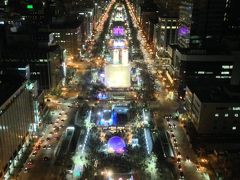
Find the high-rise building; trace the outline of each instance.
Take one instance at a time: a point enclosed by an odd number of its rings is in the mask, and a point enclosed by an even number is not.
[[[179,12],[179,1],[175,0],[153,0],[158,6],[161,10],[162,12],[163,10],[162,14],[165,14],[167,12],[168,15],[171,16],[178,16]]]
[[[186,91],[186,106],[187,114],[189,118],[187,125],[187,130],[190,136],[193,143],[203,142],[206,144],[209,142],[239,142],[239,138],[240,125],[238,121],[240,116],[240,106],[239,99],[240,101],[239,87],[233,86],[210,86],[212,85],[205,86],[201,84],[196,85],[188,84]]]
[[[219,1],[211,0],[204,0],[200,1],[196,0],[192,0],[188,1],[185,0],[181,2],[179,10],[179,21],[178,38],[178,42],[180,46],[185,48],[192,47],[200,47],[204,45],[206,40],[215,40],[219,41],[223,34],[224,17],[226,0],[217,0]]]
[[[20,28],[16,28],[13,32],[10,27],[5,36],[6,38],[3,51],[0,55],[0,62],[4,62],[6,66],[14,66],[18,64],[29,64],[30,68],[30,79],[38,81],[39,91],[52,88],[57,86],[63,77],[64,75],[64,55],[63,51],[59,46],[54,44],[53,33],[43,32],[39,32],[29,27],[24,27]]]
[[[76,58],[80,57],[82,43],[84,40],[84,34],[85,34],[83,26],[83,18],[79,17],[63,17],[59,18],[55,18],[50,26],[46,28],[41,28],[41,30],[48,32],[52,32],[54,36],[54,40],[56,44],[60,45],[61,48],[66,49],[67,54]]]
[[[224,17],[225,29],[225,35],[235,36],[236,37],[240,38],[240,18],[239,7],[239,1],[237,0],[226,0],[225,11]]]
[[[0,179],[9,179],[9,175],[13,172],[14,167],[18,165],[19,161],[25,152],[30,142],[29,142],[33,135],[34,127],[34,108],[33,95],[29,88],[29,80],[26,80],[20,76],[15,76],[13,77],[0,75],[0,89],[1,93],[0,100]]]
[[[154,25],[153,43],[154,43],[155,48],[161,52],[162,50],[166,50],[169,44],[175,44],[177,40],[177,35],[178,21],[178,17],[166,16],[160,16],[158,20],[158,23]]]
[[[63,77],[63,69],[62,62],[63,64],[62,57],[62,52],[59,46],[51,46],[53,47],[44,48],[36,49],[38,48],[27,49],[27,50],[23,48],[16,48],[12,47],[5,51],[2,58],[1,57],[0,61],[5,62],[11,64],[21,63],[25,63],[28,62],[30,66],[31,78],[31,79],[36,80],[38,80],[39,89],[40,91],[50,89],[56,87],[60,82]],[[21,54],[21,56],[18,55]]]

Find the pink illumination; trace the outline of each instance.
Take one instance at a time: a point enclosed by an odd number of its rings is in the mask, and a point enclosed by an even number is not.
[[[118,26],[113,28],[113,32],[114,36],[123,36],[124,34],[124,28],[122,26]]]

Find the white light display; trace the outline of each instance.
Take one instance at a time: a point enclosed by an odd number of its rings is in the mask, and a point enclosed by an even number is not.
[[[114,49],[113,52],[113,64],[119,64],[119,49]]]
[[[122,49],[122,50],[121,54],[122,52],[121,56],[122,60],[121,58],[122,64],[123,65],[128,65],[128,61],[129,57],[128,56],[128,49]]]
[[[125,45],[124,41],[120,40],[115,40],[113,43],[113,47],[116,48],[124,48],[125,46]]]
[[[125,66],[121,65],[109,65],[105,66],[105,84],[107,87],[118,88],[127,88],[131,86],[130,77],[130,67],[129,65]]]

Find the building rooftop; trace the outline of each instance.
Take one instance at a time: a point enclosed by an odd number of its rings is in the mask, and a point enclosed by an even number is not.
[[[27,81],[22,77],[17,75],[11,76],[7,75],[9,76],[1,75],[1,71],[0,73],[0,93],[1,91],[0,96],[0,106],[9,98],[10,98],[12,94],[14,94],[17,89],[22,85],[24,81]]]
[[[198,85],[194,84],[187,84],[188,87],[191,91],[193,93],[198,97],[201,102],[210,103],[240,103],[240,85],[238,86],[226,85],[220,86],[216,86],[208,84],[199,84],[198,82]]]
[[[91,0],[85,1],[87,0],[80,0],[77,5],[76,5],[72,8],[79,9],[94,8],[94,2]]]
[[[222,44],[212,43],[208,43],[208,45],[207,46],[203,46],[200,48],[184,48],[179,46],[175,46],[179,52],[183,53],[181,54],[194,55],[228,55],[232,53],[228,50],[228,48]]]
[[[0,59],[34,59],[43,58],[47,58],[47,53],[49,52],[53,52],[60,48],[59,45],[51,45],[53,46],[39,47],[30,47],[16,46],[10,46],[6,47],[3,53],[2,52],[2,57],[0,57]]]
[[[147,1],[145,1],[141,6],[142,13],[143,12],[154,12],[158,11],[158,8],[155,3],[151,0]]]
[[[53,19],[53,23],[51,24],[50,28],[68,29],[73,29],[77,28],[83,23],[84,19],[85,18],[81,16],[77,18],[75,17],[65,17],[57,18]]]

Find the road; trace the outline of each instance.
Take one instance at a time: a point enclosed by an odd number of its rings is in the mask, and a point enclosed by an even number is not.
[[[183,126],[177,121],[172,118],[167,120],[165,116],[173,115],[178,110],[179,106],[183,106],[174,98],[168,98],[169,93],[167,92],[168,84],[165,82],[167,77],[163,74],[161,79],[156,74],[156,67],[160,72],[164,69],[162,65],[155,64],[151,47],[147,42],[146,38],[134,13],[133,6],[128,2],[128,6],[134,26],[139,30],[137,34],[138,39],[140,42],[140,48],[144,56],[144,63],[148,69],[142,69],[147,76],[151,76],[159,81],[160,89],[154,89],[155,100],[144,99],[144,97],[137,99],[137,91],[131,92],[123,92],[124,95],[129,94],[129,101],[136,100],[138,108],[142,108],[143,102],[151,113],[148,113],[148,119],[152,118],[155,127],[154,129],[159,131],[161,138],[156,142],[161,144],[163,151],[167,147],[171,155],[172,156],[176,156],[170,160],[163,155],[159,164],[162,179],[169,179],[184,178],[188,180],[197,180],[208,179],[203,174],[197,171],[198,159],[189,142]],[[78,106],[76,102],[78,96],[82,96],[87,103],[86,95],[88,90],[80,86],[81,82],[81,76],[92,67],[97,68],[94,64],[87,62],[77,62],[70,59],[67,64],[68,68],[76,70],[69,83],[69,84],[62,88],[61,91],[63,98],[48,96],[49,101],[47,103],[51,110],[52,124],[47,125],[35,146],[35,147],[24,166],[23,170],[19,173],[18,178],[20,180],[30,180],[34,179],[38,180],[48,180],[60,178],[65,170],[66,165],[64,160],[56,164],[57,152],[60,152],[60,157],[68,153],[66,147],[71,140],[71,136],[67,136],[66,129],[74,115]],[[112,104],[112,98],[106,103],[98,103],[98,101],[88,101],[89,105],[100,109]],[[99,37],[100,33],[103,29],[103,21],[97,27],[97,29],[94,40]],[[109,9],[108,7],[106,13],[99,19],[106,21]],[[144,81],[147,81],[143,77],[139,77]],[[109,94],[116,94],[116,92],[109,92]],[[36,149],[40,144],[40,149],[36,151]],[[180,177],[182,172],[184,177]],[[82,88],[83,92],[78,90]],[[95,46],[93,42],[91,46]],[[153,87],[145,87],[149,89]]]
[[[28,159],[24,165],[24,167],[18,176],[18,180],[30,180],[34,179],[38,180],[49,179],[55,179],[60,176],[63,168],[61,165],[56,165],[55,161],[57,156],[62,155],[57,153],[59,148],[61,150],[62,143],[67,137],[65,134],[70,121],[74,116],[76,111],[76,107],[68,107],[73,104],[74,99],[66,100],[60,99],[56,102],[57,109],[50,112],[52,117],[52,124],[47,125],[45,129],[42,133],[42,137],[40,137]],[[44,160],[47,156],[48,160]],[[36,149],[40,146],[39,150]],[[52,106],[52,102],[48,102],[51,104]],[[27,168],[27,170],[24,169]]]

